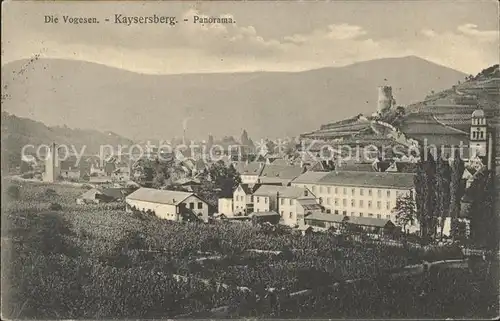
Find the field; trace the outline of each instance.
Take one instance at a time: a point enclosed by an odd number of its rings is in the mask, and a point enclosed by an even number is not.
[[[386,278],[386,271],[421,262],[425,257],[418,250],[384,246],[349,243],[329,234],[298,235],[282,229],[272,232],[244,223],[217,222],[213,224],[168,222],[149,215],[125,212],[123,204],[93,205],[76,205],[75,198],[85,191],[79,187],[33,183],[16,183],[18,188],[11,188],[13,183],[5,182],[2,197],[2,259],[3,263],[2,276],[4,317],[13,318],[35,318],[40,319],[63,318],[107,318],[118,317],[141,318],[209,317],[213,308],[228,307],[227,317],[419,317],[423,314],[432,317],[476,317],[497,315],[495,291],[489,286],[492,282],[469,272],[447,271],[429,277],[416,277],[393,281]],[[369,280],[351,285],[345,284],[334,290],[327,288],[335,283],[360,278]],[[311,295],[290,297],[290,293],[313,288]],[[459,254],[450,251],[447,256],[458,258]]]

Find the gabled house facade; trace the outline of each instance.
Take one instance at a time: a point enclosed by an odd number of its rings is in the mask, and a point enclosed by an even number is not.
[[[283,225],[294,226],[303,224],[304,216],[307,210],[307,205],[314,204],[316,203],[316,197],[307,188],[266,185],[262,185],[253,193],[254,207],[254,212],[267,212],[274,211],[280,214],[280,221]]]
[[[260,184],[250,186],[249,184],[245,184],[241,183],[235,190],[233,194],[233,213],[238,216],[245,215],[254,212],[254,203],[253,205],[254,200],[253,195],[254,191],[260,187]]]
[[[206,222],[209,216],[209,204],[194,193],[166,190],[160,190],[149,188],[140,188],[126,197],[127,211],[137,210],[146,212],[150,211],[160,218],[175,221],[182,221],[190,218],[199,218]]]

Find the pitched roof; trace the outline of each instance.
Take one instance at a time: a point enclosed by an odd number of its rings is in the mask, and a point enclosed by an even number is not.
[[[398,172],[403,173],[415,173],[417,166],[417,164],[416,163],[408,162],[395,162]]]
[[[313,220],[329,222],[340,223],[342,222],[344,217],[341,215],[329,214],[316,211],[304,217],[306,218],[303,219],[309,220]]]
[[[235,167],[239,174],[242,175],[257,175],[257,176],[261,174],[263,169],[265,165],[257,162],[251,162],[247,164],[243,162],[237,162],[240,163],[244,163],[244,165],[238,164]]]
[[[303,173],[303,168],[299,166],[285,165],[276,165],[274,163],[270,164],[266,164],[260,176],[262,177],[273,178],[290,179],[294,179]]]
[[[250,195],[254,193],[261,185],[262,184],[255,184],[251,186],[252,185],[246,184],[240,184],[241,187],[246,195]]]
[[[100,195],[104,194],[98,189],[94,188],[88,190],[78,197],[81,199],[96,199],[96,195]]]
[[[354,186],[371,187],[398,188],[412,188],[414,185],[413,174],[403,173],[370,172],[351,171],[341,171],[337,172],[330,172],[316,183],[322,185]]]
[[[106,195],[107,196],[117,199],[123,198],[124,197],[124,193],[126,193],[126,189],[120,188],[104,188],[106,189],[102,189],[102,193]]]
[[[352,171],[371,172],[375,172],[374,165],[371,163],[351,163],[349,164],[345,164],[337,167],[338,172],[339,171]]]
[[[322,209],[322,206],[318,203],[317,203],[315,199],[299,199],[298,202],[306,211],[318,211]]]
[[[126,199],[130,199],[144,201],[164,204],[177,205],[190,196],[194,195],[194,193],[178,191],[165,190],[161,190],[150,188],[140,188],[126,197]]]
[[[254,195],[259,196],[276,196],[279,192],[279,196],[285,198],[299,198],[304,196],[305,188],[296,187],[292,186],[283,186],[265,185],[261,185],[254,193]],[[308,194],[313,197],[311,193]]]
[[[394,224],[390,221],[391,220],[371,217],[356,217],[352,216],[350,217],[349,218],[349,223],[366,226],[383,227],[390,223],[392,225]]]
[[[281,159],[276,159],[271,162],[272,165],[274,165],[289,166],[290,165],[290,161],[286,159],[280,158]]]
[[[313,184],[318,182],[321,178],[325,177],[328,173],[329,172],[318,172],[308,171],[302,174],[292,181],[293,183],[302,184]]]
[[[311,164],[308,169],[308,171],[316,171],[325,172],[330,171],[335,169],[335,165],[333,161],[331,161],[321,160]]]
[[[192,185],[196,185],[201,184],[200,180],[195,178],[185,177],[183,178],[181,178],[175,181],[174,184],[183,185],[187,184]]]
[[[390,220],[386,219],[382,219],[369,217],[361,217],[349,216],[347,222],[357,225],[379,227],[385,227],[388,223],[393,224]],[[327,222],[340,223],[344,220],[344,216],[340,215],[323,213],[321,212],[314,212],[304,218],[307,220],[312,220],[323,221]]]
[[[279,216],[281,215],[274,211],[269,211],[265,212],[254,212],[249,215],[251,217],[256,216],[256,217],[273,216]]]

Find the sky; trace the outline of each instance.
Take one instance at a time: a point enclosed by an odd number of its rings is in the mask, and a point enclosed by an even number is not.
[[[482,1],[437,0],[431,1],[412,0],[408,1],[335,1],[315,2],[307,1],[193,2],[109,2],[105,1],[85,2],[30,2],[12,1],[2,4],[2,64],[40,54],[42,58],[58,58],[90,61],[141,73],[156,74],[170,74],[218,72],[265,71],[299,71],[331,66],[341,66],[372,59],[414,55],[466,73],[474,74],[499,61],[499,35],[498,2],[494,0]],[[134,16],[164,15],[177,17],[180,23],[174,27],[166,25],[127,25],[113,23],[115,14]],[[102,23],[94,25],[48,24],[44,23],[44,15],[95,17]],[[212,17],[230,17],[236,21],[232,24],[196,24],[192,22],[194,15]],[[105,23],[104,18],[109,18],[112,22]]]

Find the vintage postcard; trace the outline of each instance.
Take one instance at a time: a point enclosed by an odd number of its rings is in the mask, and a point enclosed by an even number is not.
[[[1,316],[7,320],[42,319],[444,319],[493,319],[499,316],[500,118],[499,1],[394,1],[6,1],[2,3],[1,234],[2,273]]]

